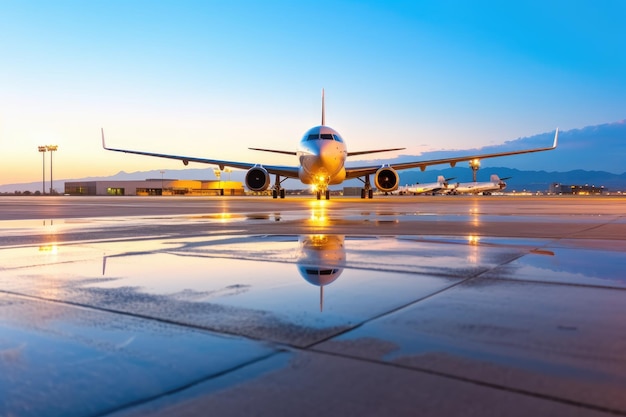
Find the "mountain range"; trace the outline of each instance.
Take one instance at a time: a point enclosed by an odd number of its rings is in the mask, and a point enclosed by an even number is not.
[[[582,185],[586,184],[607,187],[610,191],[626,190],[626,119],[621,121],[560,132],[558,149],[552,151],[483,160],[477,176],[478,181],[487,181],[493,172],[501,177],[511,177],[507,182],[507,190],[543,191],[549,189],[549,185],[554,182],[569,185]],[[366,164],[390,164],[409,161],[444,158],[454,155],[467,155],[481,153],[502,152],[519,149],[550,146],[553,139],[554,131],[528,137],[515,139],[502,144],[480,148],[459,150],[444,150],[428,152],[418,155],[401,155],[392,159],[367,160]],[[455,182],[466,182],[472,180],[472,171],[462,162],[454,168],[435,169],[429,168],[424,172],[417,170],[399,171],[400,184],[413,184],[417,182],[434,182],[439,174],[447,178],[455,177]],[[55,189],[62,190],[66,181],[125,180],[141,180],[151,178],[162,178],[159,170],[148,171],[127,173],[123,171],[107,177],[89,177],[77,179],[61,179],[55,181]],[[215,179],[214,166],[207,168],[190,168],[167,171],[167,179]],[[0,193],[11,193],[15,191],[27,191],[34,192],[41,189],[41,181],[29,183],[0,185]],[[222,174],[222,180],[244,181],[245,171],[234,171]],[[286,188],[305,188],[299,181],[289,180],[284,184]],[[362,185],[358,180],[350,180],[337,187]],[[350,165],[360,165],[365,161],[350,161]]]

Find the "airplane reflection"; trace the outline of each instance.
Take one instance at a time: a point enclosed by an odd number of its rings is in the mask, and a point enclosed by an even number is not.
[[[344,236],[336,235],[303,235],[299,237],[300,252],[297,263],[300,275],[309,283],[320,287],[320,311],[323,311],[323,294],[324,286],[328,285],[335,281],[341,274],[346,263],[346,256],[344,242]]]
[[[334,235],[315,234],[311,235],[289,236],[276,236],[276,243],[292,242],[297,243],[295,261],[300,276],[310,284],[320,287],[320,311],[323,311],[324,298],[324,287],[334,282],[341,274],[346,264],[345,239],[344,235]],[[254,248],[246,252],[246,260],[252,260],[267,261],[266,251],[273,241],[266,241],[260,246],[258,240],[250,239],[247,243]],[[147,254],[144,251],[121,253],[113,255],[102,255],[102,276],[106,276],[107,268],[107,262],[111,262],[114,258],[138,256]],[[193,242],[194,251],[203,247],[216,245],[216,241],[207,241],[201,243]],[[185,251],[188,256],[207,257],[206,252],[194,254]],[[157,251],[153,253],[170,253],[172,249]],[[174,249],[177,253],[187,245]],[[209,257],[221,257],[217,255]]]
[[[284,278],[288,282],[293,274],[291,265],[295,264],[298,274],[309,284],[319,287],[319,311],[324,312],[324,288],[335,282],[348,266],[346,242],[355,240],[362,241],[355,246],[361,248],[370,246],[362,243],[364,239],[371,239],[375,245],[377,238],[321,234],[244,236],[226,237],[219,239],[201,239],[167,245],[165,249],[149,251],[142,250],[106,255],[102,259],[102,276],[107,274],[107,263],[119,257],[149,256],[146,261],[132,262],[132,269],[118,278],[121,285],[133,285],[139,292],[146,285],[152,288],[156,283],[142,280],[147,276],[161,276],[169,291],[205,294],[202,300],[217,299],[228,291],[224,289],[242,286],[261,289]],[[468,246],[467,250],[453,250],[462,265],[474,267],[483,263],[483,257],[494,256],[484,248],[496,248],[514,251],[519,256],[524,254],[554,256],[554,252],[542,248],[527,245],[523,242],[510,242],[488,239],[475,234],[471,234],[462,239],[403,238],[394,243],[388,240],[386,244],[404,244],[414,239],[421,244],[438,244],[448,248],[452,245]],[[194,265],[189,271],[188,280],[182,279],[180,268],[160,267],[156,259],[162,255],[183,256],[185,264]],[[415,269],[419,271],[442,267],[429,253],[424,259],[419,252],[411,251],[411,258],[407,262],[418,265]],[[207,275],[197,272],[204,269],[205,261],[214,262],[206,258],[226,260],[231,265],[219,274]],[[293,285],[290,290],[302,293],[302,286]],[[357,259],[364,256],[357,251],[355,255]],[[274,268],[275,264],[280,264],[280,268]],[[144,291],[150,291],[146,286]]]

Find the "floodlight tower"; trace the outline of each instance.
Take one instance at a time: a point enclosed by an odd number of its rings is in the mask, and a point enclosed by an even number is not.
[[[50,195],[52,195],[54,191],[53,190],[53,163],[52,152],[57,151],[58,147],[58,145],[47,145],[46,147],[47,149],[50,153]]]
[[[45,146],[38,146],[38,151],[43,154],[42,155],[42,195],[45,195],[45,152],[47,151],[47,147]]]
[[[478,159],[473,159],[469,161],[470,168],[472,169],[473,175],[473,182],[477,182],[477,172],[480,167],[480,160]]]
[[[218,180],[220,182],[218,183],[219,191],[220,195],[223,195],[223,192],[221,182],[221,170],[217,168],[214,169],[214,174]]]

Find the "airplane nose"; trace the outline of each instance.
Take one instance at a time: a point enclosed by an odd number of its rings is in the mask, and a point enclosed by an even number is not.
[[[340,155],[340,151],[337,147],[336,143],[331,141],[332,142],[324,143],[320,146],[320,160],[323,166],[330,172],[335,172],[340,166],[341,162]]]

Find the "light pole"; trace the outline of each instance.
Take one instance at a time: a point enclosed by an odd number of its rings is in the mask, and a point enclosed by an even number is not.
[[[45,195],[45,152],[47,151],[47,147],[45,146],[38,146],[38,151],[43,154],[42,155],[42,195]]]
[[[218,180],[219,182],[219,186],[218,184],[219,190],[220,195],[223,195],[223,192],[221,186],[221,170],[216,168],[214,170],[214,174]]]
[[[477,182],[477,172],[480,167],[480,160],[478,159],[474,159],[469,161],[470,168],[472,169],[473,175],[473,182]]]
[[[57,151],[58,147],[58,145],[47,145],[46,147],[49,152],[51,152],[50,155],[50,195],[54,194],[53,193],[53,163],[52,152]]]

